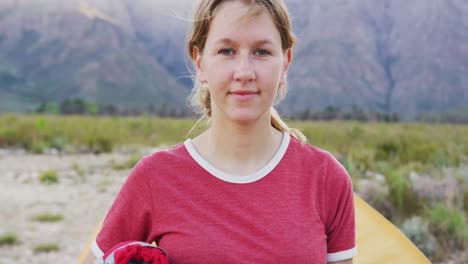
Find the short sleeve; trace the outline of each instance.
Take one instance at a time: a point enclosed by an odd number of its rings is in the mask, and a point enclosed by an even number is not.
[[[331,262],[349,259],[356,255],[355,224],[355,214],[352,183],[350,177],[343,166],[330,154],[330,156],[327,167],[326,178],[325,206],[326,214],[326,219],[325,224],[327,239],[327,261]]]
[[[149,172],[145,165],[145,159],[142,159],[132,170],[129,175],[114,201],[103,222],[101,230],[98,234],[91,248],[94,254],[97,258],[101,258],[104,253],[118,243],[125,241],[143,241],[151,244],[151,236],[153,212],[151,189],[148,185],[147,176]]]

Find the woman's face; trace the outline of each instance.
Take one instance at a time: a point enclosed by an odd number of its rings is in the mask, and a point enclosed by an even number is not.
[[[258,13],[250,16],[245,15],[250,8],[239,1],[228,1],[217,7],[214,18],[211,23],[203,54],[195,46],[193,50],[198,77],[200,82],[208,84],[211,97],[212,118],[214,123],[218,120],[227,120],[247,124],[263,120],[269,124],[270,116],[270,108],[273,104],[276,97],[278,87],[285,82],[287,70],[291,60],[291,50],[283,52],[280,34],[276,28],[270,14],[266,9],[260,8]]]

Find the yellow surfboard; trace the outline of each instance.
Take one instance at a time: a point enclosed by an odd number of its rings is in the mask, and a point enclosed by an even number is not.
[[[398,264],[403,263],[422,264],[431,263],[415,245],[396,227],[382,215],[355,194],[354,198],[356,214],[356,237],[358,254],[354,259],[354,263],[361,264]]]
[[[353,263],[358,264],[404,264],[408,263],[417,264],[431,263],[410,240],[397,228],[377,211],[356,195],[354,196],[356,215],[356,237],[358,254],[354,259]],[[100,223],[89,239],[85,247],[80,256],[78,263],[82,263],[87,254],[90,252],[90,247],[92,242],[95,238],[101,227]]]

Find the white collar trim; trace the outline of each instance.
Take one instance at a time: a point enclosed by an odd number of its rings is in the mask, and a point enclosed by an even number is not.
[[[285,131],[283,135],[282,141],[277,151],[271,160],[262,168],[256,172],[252,174],[245,176],[234,175],[226,173],[218,169],[211,164],[200,155],[193,145],[192,140],[188,138],[184,143],[184,145],[191,156],[199,165],[211,174],[216,177],[224,181],[232,183],[243,184],[251,183],[261,179],[270,173],[279,163],[285,154],[289,145],[290,140],[290,136],[289,132]]]

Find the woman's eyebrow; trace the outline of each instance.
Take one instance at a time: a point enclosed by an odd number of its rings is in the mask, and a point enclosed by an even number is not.
[[[214,43],[226,44],[230,44],[234,42],[230,39],[228,38],[227,38],[222,38],[218,40]]]
[[[233,40],[228,38],[222,38],[216,41],[215,40],[215,44],[232,44],[237,43]],[[268,39],[261,39],[256,41],[252,44],[256,45],[273,44],[273,41],[272,41]]]
[[[272,44],[274,43],[270,40],[268,39],[262,39],[264,40],[259,40],[253,43],[256,45]]]

